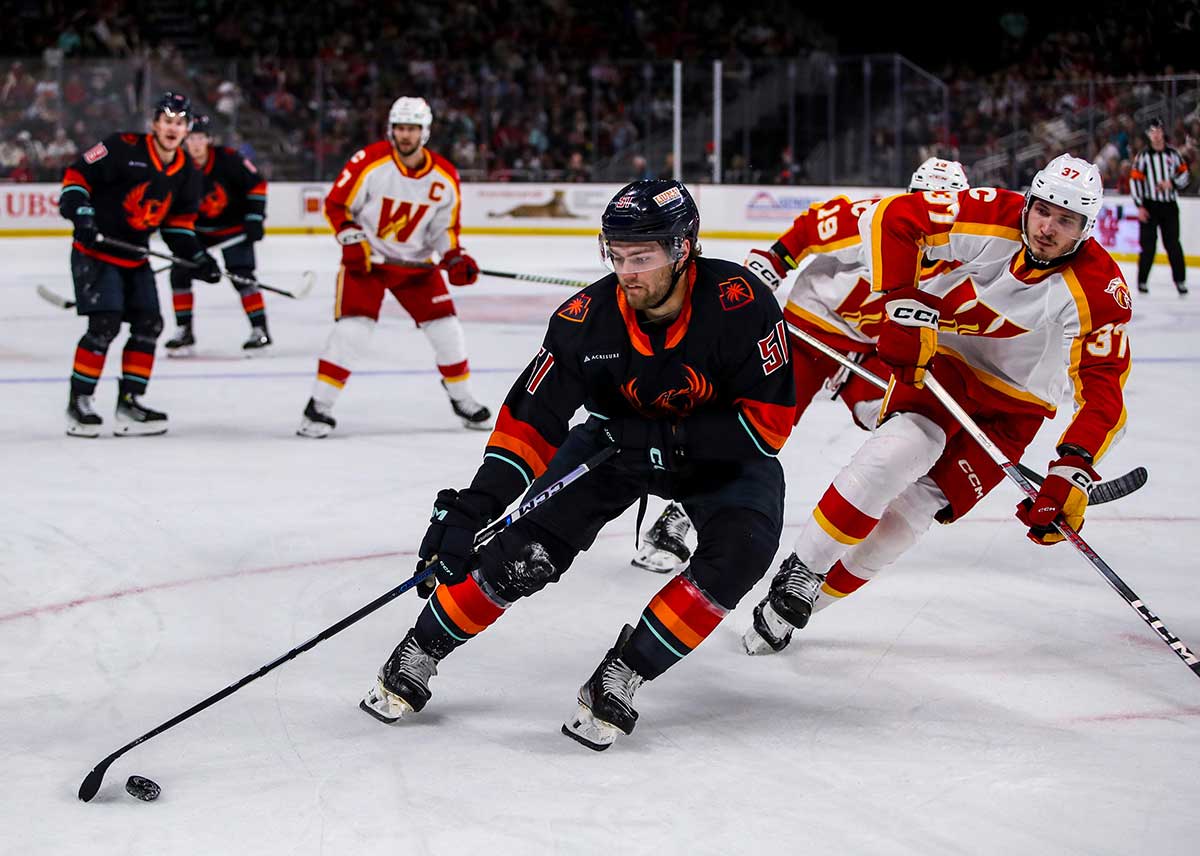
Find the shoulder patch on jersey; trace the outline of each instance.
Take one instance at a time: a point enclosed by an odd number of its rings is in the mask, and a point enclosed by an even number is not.
[[[1132,306],[1132,297],[1127,285],[1121,278],[1115,277],[1110,281],[1104,292],[1111,295],[1119,307],[1125,310],[1131,310]]]
[[[745,278],[738,276],[723,281],[718,284],[719,298],[724,311],[730,311],[740,308],[754,301],[753,290]]]
[[[97,144],[83,154],[83,160],[89,164],[93,164],[108,155],[108,150],[103,142]]]
[[[592,298],[588,295],[584,294],[578,294],[573,297],[557,312],[557,316],[576,323],[582,323],[585,319],[589,310]]]
[[[126,144],[132,146],[136,145],[140,139],[139,135],[130,133],[125,133],[120,135],[120,139]]]

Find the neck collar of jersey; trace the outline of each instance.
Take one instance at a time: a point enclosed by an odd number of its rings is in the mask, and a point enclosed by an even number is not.
[[[182,169],[186,159],[186,155],[182,150],[182,145],[175,150],[175,156],[169,165],[165,166],[157,153],[153,134],[145,134],[144,143],[149,155],[150,161],[154,168],[168,176],[173,175]]]
[[[689,263],[685,279],[686,290],[680,312],[667,328],[665,337],[664,350],[673,349],[681,342],[688,329],[692,312],[692,294],[696,276],[696,267],[694,263]],[[654,350],[649,336],[640,326],[638,316],[638,312],[629,305],[618,282],[616,288],[618,306],[621,313],[631,342],[638,353],[644,356],[654,356]]]
[[[424,148],[421,149],[423,157],[421,164],[415,169],[408,168],[403,162],[393,143],[391,149],[393,161],[403,176],[410,178],[421,178],[433,169],[433,160],[428,150]]]
[[[1009,266],[1009,272],[1016,278],[1022,282],[1031,283],[1040,281],[1057,272],[1074,258],[1076,251],[1048,262],[1041,261],[1032,254],[1027,246],[1023,246],[1014,256]]]

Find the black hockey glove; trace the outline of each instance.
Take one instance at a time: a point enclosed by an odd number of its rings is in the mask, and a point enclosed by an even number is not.
[[[637,416],[626,416],[612,419],[605,423],[604,431],[612,443],[620,447],[624,456],[643,460],[655,469],[669,470],[674,468],[677,456],[673,425],[663,420],[653,420]]]
[[[207,252],[202,251],[193,256],[192,261],[197,266],[193,274],[195,277],[209,283],[216,283],[220,281],[222,277],[222,272],[215,258]]]
[[[471,569],[474,558],[474,541],[476,533],[488,523],[486,515],[473,501],[472,492],[443,489],[437,495],[430,523],[418,550],[420,561],[416,570],[422,570],[432,560],[435,566],[435,576],[426,578],[416,589],[422,598],[428,598],[439,582],[448,585],[463,581]]]
[[[94,217],[94,209],[89,205],[76,208],[74,220],[74,240],[78,241],[83,247],[92,247],[96,242],[99,234]]]
[[[253,215],[248,215],[244,220],[244,232],[247,242],[250,243],[261,241],[264,236],[264,223],[261,216]]]

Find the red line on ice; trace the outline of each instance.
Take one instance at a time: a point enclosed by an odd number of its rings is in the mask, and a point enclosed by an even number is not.
[[[0,622],[36,616],[41,614],[62,612],[79,606],[146,593],[173,589],[190,585],[240,577],[307,568],[374,560],[416,554],[409,551],[389,551],[376,553],[325,559],[248,569],[133,587],[112,592],[86,596],[63,602],[34,607],[12,613],[0,615]]]

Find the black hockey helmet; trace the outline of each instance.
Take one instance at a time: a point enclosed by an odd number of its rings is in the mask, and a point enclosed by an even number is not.
[[[189,128],[194,118],[192,110],[192,104],[189,98],[181,93],[166,90],[155,104],[153,117],[156,121],[163,114],[172,117],[176,115],[185,114],[189,120]]]
[[[212,136],[211,123],[211,118],[206,114],[199,114],[194,117],[190,128],[190,132]]]
[[[693,255],[698,254],[699,211],[693,198],[684,185],[677,180],[657,179],[645,179],[632,182],[620,190],[608,204],[602,216],[601,242],[641,242],[654,241],[662,244],[676,261],[682,258],[682,244],[685,239],[690,240]]]

